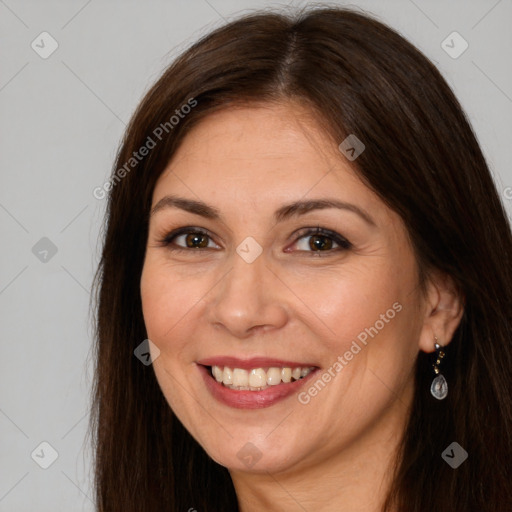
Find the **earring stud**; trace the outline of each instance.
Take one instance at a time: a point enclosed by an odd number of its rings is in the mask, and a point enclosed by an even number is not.
[[[434,336],[435,342],[435,348],[437,357],[435,363],[433,364],[434,372],[436,376],[433,380],[430,389],[432,396],[439,400],[446,398],[448,391],[448,386],[447,382],[445,378],[440,372],[440,366],[445,356],[444,347],[439,344],[436,336]]]

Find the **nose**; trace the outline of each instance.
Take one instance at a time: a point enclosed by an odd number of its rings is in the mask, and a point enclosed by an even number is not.
[[[234,251],[231,267],[217,285],[212,289],[207,313],[209,320],[215,327],[224,329],[229,336],[245,339],[259,333],[283,327],[286,323],[288,316],[285,299],[286,287],[276,275],[276,271],[269,267],[263,253],[250,263],[244,260],[238,253]]]

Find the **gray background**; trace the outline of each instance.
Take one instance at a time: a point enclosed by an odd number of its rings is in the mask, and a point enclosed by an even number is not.
[[[245,11],[281,3],[227,0],[159,1],[56,1],[0,0],[0,114],[1,152],[0,224],[2,231],[0,276],[1,344],[0,395],[0,511],[93,511],[91,452],[86,439],[91,379],[91,326],[88,311],[90,286],[100,249],[98,237],[106,201],[93,198],[92,190],[107,180],[123,130],[142,95],[177,54],[202,35]],[[372,13],[396,29],[434,61],[460,99],[477,134],[510,218],[512,210],[511,132],[512,120],[512,0],[470,1],[370,0],[339,4],[356,6]],[[455,30],[470,44],[467,50],[456,59],[449,56],[440,44]],[[49,50],[49,40],[38,36],[46,30],[58,42],[58,49],[45,60],[31,48],[32,41]],[[51,462],[51,448],[40,443],[48,442],[59,455],[46,470],[39,465]],[[45,253],[49,243],[47,237],[58,251]]]

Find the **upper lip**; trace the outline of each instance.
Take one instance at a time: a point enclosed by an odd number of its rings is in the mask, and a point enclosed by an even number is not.
[[[231,368],[250,369],[268,367],[290,367],[292,368],[299,367],[303,368],[316,367],[314,364],[308,363],[263,357],[254,357],[247,359],[242,359],[231,356],[214,356],[196,361],[196,363],[205,366],[217,366],[221,367],[226,366]]]

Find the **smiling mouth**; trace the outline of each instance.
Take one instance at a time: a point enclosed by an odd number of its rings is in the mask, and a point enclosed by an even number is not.
[[[270,387],[279,385],[288,384],[300,380],[316,369],[316,367],[272,367],[264,368],[260,367],[251,369],[233,368],[226,366],[207,366],[210,375],[220,384],[229,389],[244,391],[261,391]]]

